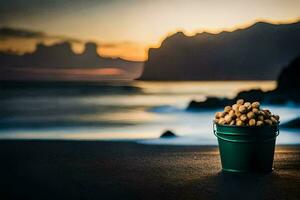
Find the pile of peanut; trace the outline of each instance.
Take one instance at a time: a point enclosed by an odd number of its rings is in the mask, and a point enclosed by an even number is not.
[[[260,104],[259,102],[255,102],[251,103],[250,102],[246,102],[242,99],[238,99],[235,105],[225,107],[223,112],[217,112],[215,115],[215,123],[223,125],[227,125],[246,126],[256,126],[271,125],[275,125],[279,124],[279,117],[278,115],[274,115],[268,110],[264,110],[260,108]]]

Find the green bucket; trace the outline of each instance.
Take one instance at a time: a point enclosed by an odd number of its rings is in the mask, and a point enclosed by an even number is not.
[[[220,154],[222,166],[222,170],[228,172],[271,172],[272,170],[276,138],[279,134],[279,130],[278,125],[268,126],[243,126],[221,125],[214,123],[213,128],[214,133],[218,140]]]

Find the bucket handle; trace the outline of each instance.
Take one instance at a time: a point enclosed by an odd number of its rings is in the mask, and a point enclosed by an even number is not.
[[[213,131],[215,136],[220,139],[230,142],[246,143],[251,142],[257,142],[257,140],[242,140],[228,139],[218,135],[215,127],[215,124],[213,124]],[[268,141],[274,140],[279,134],[279,129],[276,130],[276,135],[274,137],[262,140],[263,142]]]

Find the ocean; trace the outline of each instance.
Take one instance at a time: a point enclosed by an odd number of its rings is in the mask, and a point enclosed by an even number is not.
[[[90,84],[73,83],[67,86],[60,84],[50,84],[46,85],[34,83],[29,87],[14,86],[10,89],[2,90],[0,105],[0,139],[53,139],[58,140],[62,139],[73,140],[135,140],[141,143],[150,144],[202,145],[215,145],[217,141],[212,131],[212,121],[216,110],[204,110],[200,112],[189,112],[185,110],[191,99],[204,100],[207,96],[228,97],[233,97],[240,91],[255,88],[260,88],[266,91],[276,88],[276,81],[244,81],[210,82],[150,82],[134,81],[130,82],[96,83]],[[300,106],[290,104],[283,106],[261,105],[264,107],[281,116],[281,124],[300,115]],[[300,144],[300,130],[292,130],[282,129],[277,140],[278,144]],[[180,136],[174,139],[159,139],[160,135],[166,130],[171,130]]]

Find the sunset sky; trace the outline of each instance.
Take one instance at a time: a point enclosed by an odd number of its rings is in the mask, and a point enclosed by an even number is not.
[[[174,0],[170,1],[164,0],[94,0],[90,1],[82,0],[55,0],[51,1],[29,0],[12,0],[8,1],[0,0],[0,26],[3,27],[23,28],[36,31],[41,31],[49,35],[67,36],[73,38],[85,41],[96,41],[99,45],[99,53],[106,56],[120,56],[126,59],[133,60],[143,60],[147,59],[147,51],[149,47],[159,45],[162,40],[169,34],[182,30],[188,35],[204,31],[217,32],[225,29],[231,30],[237,27],[243,27],[259,20],[269,21],[274,23],[281,22],[289,22],[298,20],[300,16],[300,0],[240,0],[236,1],[232,0],[225,1],[219,0],[204,1],[194,0]],[[2,41],[2,49],[13,45],[22,44],[23,48],[27,45],[30,50],[35,41],[32,37],[30,41],[21,41],[26,43],[16,42],[15,39],[11,40]]]

